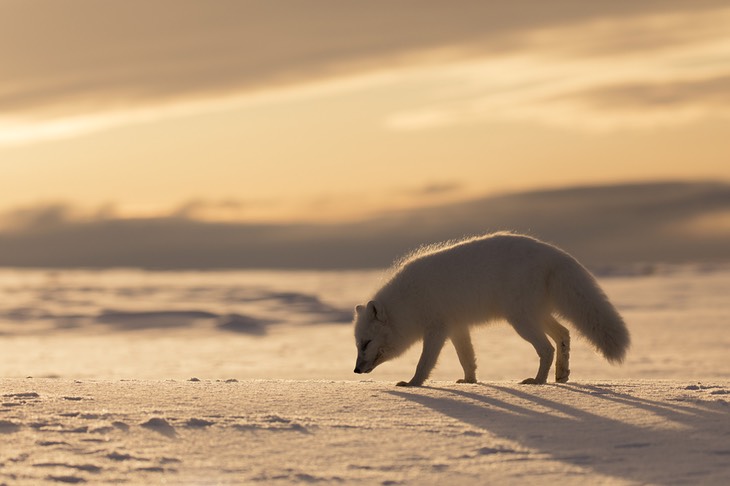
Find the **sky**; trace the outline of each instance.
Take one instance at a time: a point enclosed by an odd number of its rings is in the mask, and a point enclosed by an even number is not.
[[[158,0],[106,2],[90,0],[0,0],[0,211],[6,221],[33,208],[62,205],[74,218],[175,216],[207,221],[287,222],[347,221],[385,212],[538,188],[655,180],[730,180],[730,30],[730,8],[725,1],[456,1],[368,1],[313,0],[307,2]]]

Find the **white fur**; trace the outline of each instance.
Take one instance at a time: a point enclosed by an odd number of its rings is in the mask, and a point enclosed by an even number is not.
[[[629,345],[629,334],[622,319],[588,271],[569,254],[553,246],[530,237],[508,233],[497,233],[420,249],[397,263],[392,276],[365,306],[356,306],[355,333],[358,355],[355,372],[367,373],[383,362],[397,357],[417,341],[423,340],[423,350],[413,379],[398,384],[420,386],[428,377],[447,338],[454,344],[465,374],[463,382],[476,382],[476,363],[469,333],[469,327],[498,319],[507,320],[519,335],[533,345],[541,361],[536,377],[526,379],[522,383],[545,383],[556,351],[547,336],[559,346],[556,361],[556,382],[568,381],[570,339],[568,330],[556,321],[556,316],[565,318],[611,362],[622,362]]]

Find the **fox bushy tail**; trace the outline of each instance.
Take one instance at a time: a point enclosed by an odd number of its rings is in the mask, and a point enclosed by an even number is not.
[[[552,272],[548,282],[548,286],[553,302],[555,312],[570,321],[581,334],[588,339],[603,356],[611,363],[621,363],[624,359],[630,344],[630,336],[622,317],[611,303],[590,272],[574,259],[566,254],[567,259]]]

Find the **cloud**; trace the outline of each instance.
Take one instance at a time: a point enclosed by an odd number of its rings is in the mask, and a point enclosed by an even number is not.
[[[392,113],[385,122],[387,127],[398,130],[414,130],[466,123],[485,122],[524,121],[581,130],[608,130],[684,123],[704,117],[728,118],[727,97],[730,66],[727,62],[727,53],[730,48],[730,34],[719,25],[730,22],[730,8],[630,18],[613,18],[535,30],[524,34],[519,49],[441,66],[420,73],[420,85],[429,95],[425,104]]]
[[[575,99],[603,110],[637,109],[638,110],[683,107],[690,107],[715,106],[718,110],[727,111],[730,101],[730,72],[725,75],[701,79],[682,81],[647,83],[631,83],[601,87],[572,95]]]
[[[720,0],[645,2],[587,2],[576,0],[510,2],[463,0],[456,6],[435,0],[399,1],[342,2],[335,0],[315,0],[283,6],[267,1],[220,1],[210,4],[187,0],[104,2],[73,0],[61,3],[35,0],[12,0],[4,2],[0,25],[0,121],[4,120],[5,140],[31,138],[34,124],[36,136],[64,136],[120,123],[176,114],[172,106],[183,104],[190,110],[205,110],[205,100],[218,102],[238,96],[417,65],[439,65],[461,60],[534,52],[569,53],[574,56],[619,54],[706,42],[716,31],[708,33],[697,27],[697,17],[712,16],[727,3]],[[654,20],[666,16],[689,19],[669,25]],[[595,37],[578,28],[590,23]],[[614,28],[628,22],[629,27],[617,34]],[[724,23],[715,16],[715,25]]]
[[[435,182],[416,189],[411,191],[411,193],[417,196],[439,196],[456,192],[464,188],[464,184],[457,182]]]
[[[0,231],[15,232],[19,231],[26,232],[42,232],[67,226],[71,224],[98,222],[117,218],[116,207],[112,204],[105,204],[91,211],[83,211],[69,204],[61,202],[51,202],[30,206],[26,206],[13,209],[0,213]]]
[[[334,224],[266,224],[216,223],[176,218],[116,219],[76,221],[53,219],[54,225],[0,231],[0,266],[39,267],[134,267],[177,269],[266,268],[371,268],[387,266],[400,255],[423,244],[500,230],[513,230],[530,234],[564,247],[582,261],[594,266],[641,262],[714,261],[730,259],[730,236],[724,219],[730,210],[730,186],[719,183],[650,183],[611,186],[581,187],[494,196],[465,202],[392,212],[365,220]]]
[[[677,232],[701,237],[722,238],[730,238],[730,210],[726,208],[714,212],[700,214],[685,221],[676,228]]]
[[[2,213],[2,223],[0,229],[14,231],[33,231],[39,229],[44,229],[53,228],[69,223],[74,217],[74,212],[71,206],[61,203],[50,203],[37,206],[19,208]]]
[[[240,220],[244,216],[247,209],[251,205],[237,199],[225,198],[226,199],[216,200],[194,199],[184,203],[172,211],[170,216],[174,218],[194,219],[203,220]]]

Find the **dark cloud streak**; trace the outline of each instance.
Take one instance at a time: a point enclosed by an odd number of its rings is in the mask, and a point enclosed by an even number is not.
[[[456,182],[440,182],[436,183],[433,183],[411,191],[411,194],[418,196],[437,196],[447,194],[451,194],[460,190],[463,188],[463,184]]]
[[[437,1],[397,1],[344,2],[333,0],[314,0],[306,2],[230,1],[203,2],[175,0],[100,2],[93,0],[69,0],[62,2],[27,0],[6,0],[0,12],[0,114],[18,114],[80,112],[102,105],[106,109],[149,101],[157,103],[189,97],[219,96],[249,90],[265,89],[398,64],[414,53],[445,48],[468,56],[523,48],[523,33],[532,29],[572,25],[591,20],[722,7],[725,1],[693,0],[587,2],[578,0],[508,2],[471,0],[456,4]]]
[[[730,74],[688,81],[680,81],[660,83],[635,83],[614,85],[572,94],[567,97],[584,102],[601,109],[621,109],[630,108],[635,109],[658,108],[665,106],[730,105]]]
[[[715,234],[695,234],[684,229],[684,224],[704,216],[730,212],[730,186],[718,183],[657,183],[596,187],[586,187],[489,197],[462,203],[388,213],[369,220],[339,224],[264,225],[208,223],[180,218],[165,218],[126,220],[118,219],[57,223],[44,229],[6,231],[0,234],[0,266],[37,267],[137,267],[164,269],[296,268],[340,269],[385,267],[404,252],[423,244],[499,230],[513,230],[534,235],[562,246],[590,265],[599,265],[644,262],[716,261],[730,259],[730,231],[719,231]]]

